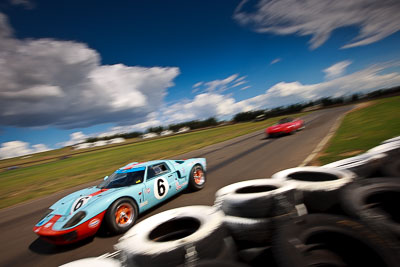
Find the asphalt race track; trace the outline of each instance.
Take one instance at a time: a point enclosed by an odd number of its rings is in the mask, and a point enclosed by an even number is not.
[[[244,180],[267,177],[280,170],[298,166],[314,149],[326,135],[338,117],[353,107],[345,106],[313,112],[303,118],[306,123],[306,128],[296,134],[274,139],[266,139],[262,130],[257,132],[182,155],[176,156],[175,158],[205,157],[207,161],[207,183],[204,189],[195,193],[185,193],[171,199],[160,206],[141,216],[140,220],[165,210],[188,205],[213,205],[214,195],[219,188],[229,184]],[[50,196],[27,203],[4,209],[0,211],[0,266],[57,266],[75,260],[88,257],[96,257],[114,250],[113,246],[120,236],[108,236],[104,234],[97,234],[94,239],[65,247],[57,247],[46,243],[38,239],[36,235],[32,232],[32,228],[38,221],[49,206],[63,196],[82,187],[67,190]]]

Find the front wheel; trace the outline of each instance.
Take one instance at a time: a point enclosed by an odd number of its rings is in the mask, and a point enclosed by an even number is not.
[[[202,189],[203,188],[204,188],[206,181],[206,176],[205,172],[200,164],[196,164],[192,169],[190,173],[189,182],[189,189],[193,191],[197,191]]]
[[[138,213],[138,209],[136,204],[131,199],[127,198],[122,198],[115,201],[108,209],[105,216],[105,221],[107,225],[108,230],[115,234],[119,234],[125,232],[133,226],[136,220]]]

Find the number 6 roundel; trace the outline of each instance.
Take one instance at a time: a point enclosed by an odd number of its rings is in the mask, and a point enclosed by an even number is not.
[[[165,197],[167,195],[169,187],[168,181],[164,178],[160,177],[162,178],[158,178],[154,183],[154,194],[157,199],[161,199]]]
[[[85,196],[81,197],[77,199],[76,200],[73,204],[71,208],[71,214],[82,207],[83,206],[88,202],[91,197],[92,196]]]

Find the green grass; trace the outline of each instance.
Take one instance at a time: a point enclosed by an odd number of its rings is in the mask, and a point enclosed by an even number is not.
[[[26,159],[17,158],[5,160],[0,162],[2,166],[15,166],[24,162],[34,161],[45,159],[49,160],[31,163],[22,168],[0,172],[0,208],[2,208],[25,201],[53,193],[71,187],[100,179],[127,163],[135,161],[146,161],[156,159],[168,158],[243,135],[262,129],[274,123],[282,117],[276,117],[264,121],[243,123],[214,128],[167,137],[147,141],[131,143],[123,146],[116,146],[93,151],[89,150],[80,154],[74,154],[67,148],[38,154]],[[59,160],[62,155],[70,155],[70,158]],[[302,113],[292,116],[296,117],[306,114]]]
[[[384,140],[400,135],[400,96],[388,98],[373,101],[369,106],[352,112],[346,115],[341,125],[332,139],[328,146],[317,160],[320,165],[325,164],[355,155],[363,152],[379,144]]]

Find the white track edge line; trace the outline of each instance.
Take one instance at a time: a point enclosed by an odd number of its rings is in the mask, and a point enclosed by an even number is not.
[[[315,157],[324,147],[332,137],[335,133],[344,117],[348,114],[351,110],[347,112],[346,112],[343,114],[338,118],[336,120],[334,124],[330,129],[328,133],[325,137],[325,138],[321,140],[321,141],[312,152],[298,167],[302,167],[308,165]]]

